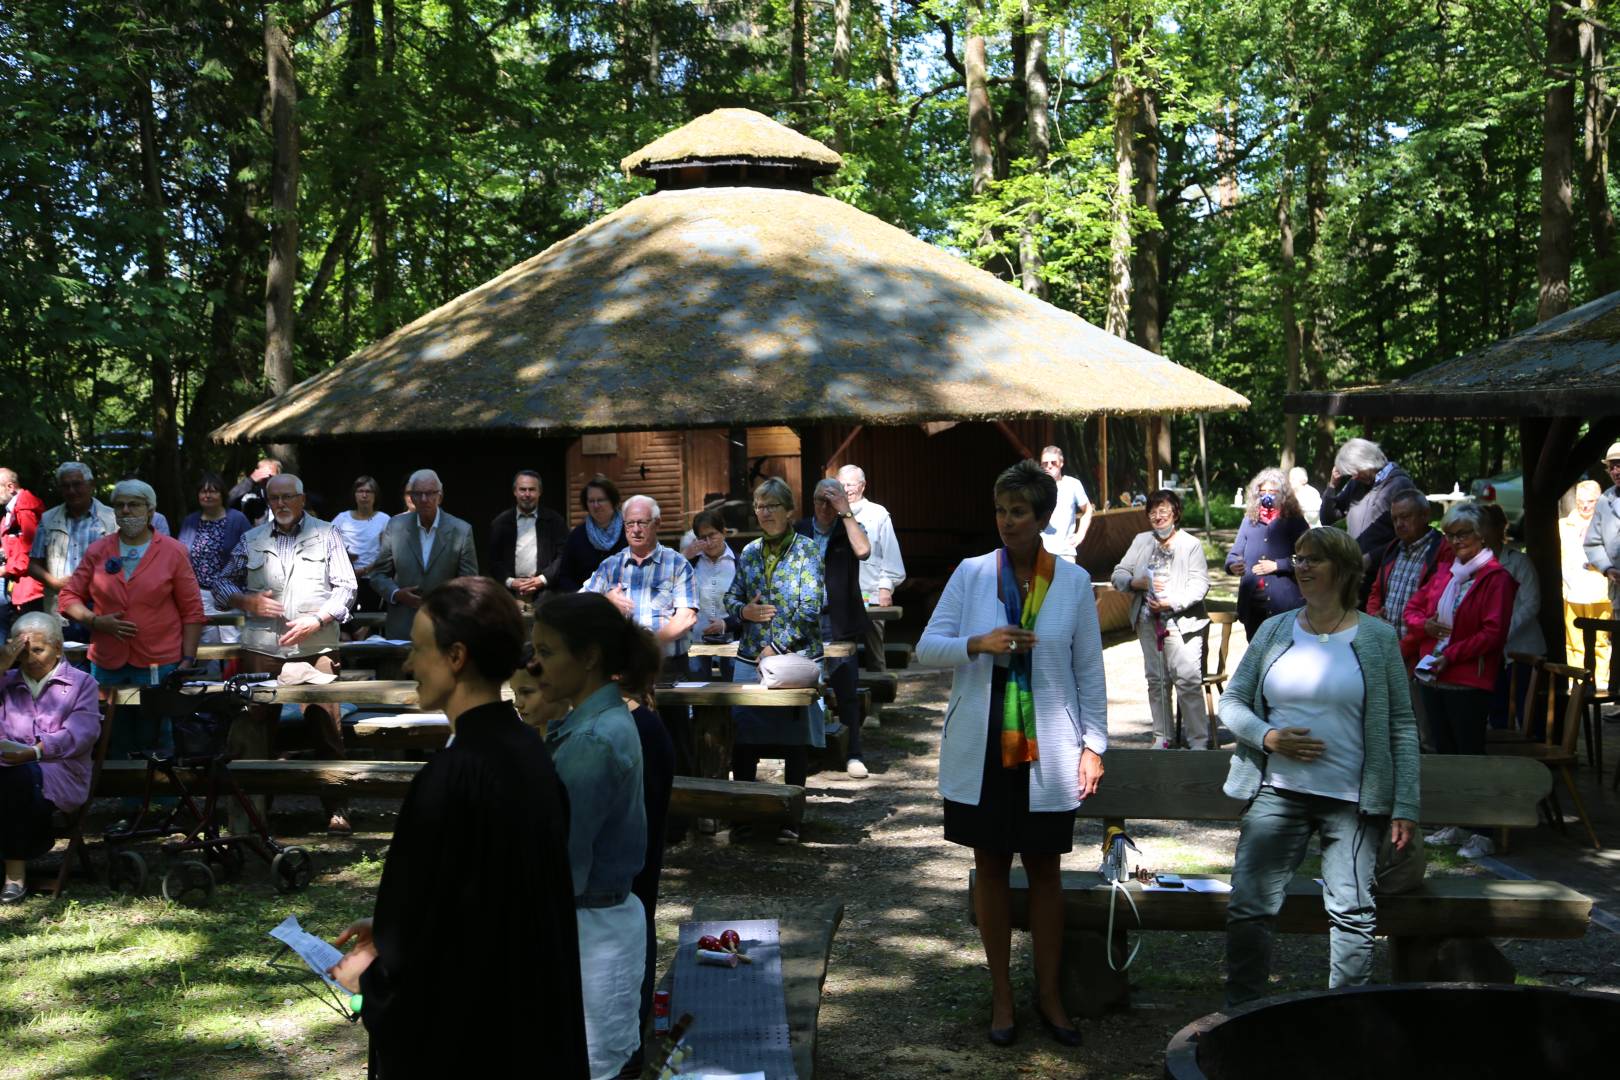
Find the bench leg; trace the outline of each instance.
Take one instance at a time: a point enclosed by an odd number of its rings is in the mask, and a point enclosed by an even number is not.
[[[1125,931],[1116,928],[1111,944],[1102,932],[1069,928],[1064,933],[1059,976],[1061,993],[1066,1010],[1071,1014],[1094,1019],[1111,1010],[1126,1008],[1129,1004],[1129,982],[1126,972],[1113,970],[1109,965],[1107,952],[1111,949],[1114,966],[1123,968],[1129,955]]]
[[[1517,975],[1511,963],[1489,939],[1415,936],[1391,936],[1389,940],[1393,981],[1398,983],[1411,982],[1472,982],[1514,984]]]
[[[699,776],[713,779],[725,779],[729,777],[733,736],[731,710],[729,706],[693,706],[692,711],[692,723]]]

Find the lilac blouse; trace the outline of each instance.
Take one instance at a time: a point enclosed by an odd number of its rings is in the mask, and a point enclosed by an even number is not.
[[[62,661],[46,679],[38,700],[34,698],[19,669],[13,668],[0,677],[0,735],[31,746],[38,738],[43,744],[41,766],[44,796],[61,811],[71,811],[84,803],[89,796],[93,752],[99,736],[101,719],[96,684],[89,674]],[[12,767],[0,762],[0,768]]]

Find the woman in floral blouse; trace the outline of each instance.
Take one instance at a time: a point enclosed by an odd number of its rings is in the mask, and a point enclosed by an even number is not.
[[[753,507],[764,535],[743,548],[725,603],[728,614],[742,622],[733,682],[759,682],[758,662],[767,656],[796,653],[817,661],[822,653],[820,618],[825,592],[821,561],[815,542],[792,529],[795,495],[785,482],[772,476],[761,483],[754,492]],[[808,707],[733,708],[735,730],[732,769],[735,780],[755,780],[761,756],[778,753],[783,759],[786,784],[804,786],[808,773],[808,747],[824,747],[823,712],[819,701]],[[796,844],[800,837],[792,826],[781,827],[778,843]],[[733,841],[746,838],[750,826],[739,822],[730,829]]]

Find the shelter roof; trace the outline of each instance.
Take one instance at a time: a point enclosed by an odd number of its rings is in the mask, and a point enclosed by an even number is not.
[[[1380,417],[1450,417],[1495,418],[1620,415],[1620,291],[1598,299],[1466,355],[1448,360],[1411,376],[1380,386],[1353,387],[1338,391],[1296,393],[1284,399],[1289,412]]]
[[[467,432],[544,434],[802,422],[896,423],[1043,415],[1136,414],[1245,408],[1246,398],[1186,368],[1122,340],[846,203],[803,191],[738,187],[672,190],[644,196],[215,430],[221,441]]]
[[[727,108],[710,112],[666,134],[621,160],[621,166],[627,174],[651,175],[658,170],[698,164],[728,164],[749,163],[794,165],[812,173],[829,174],[841,167],[842,157],[821,143],[753,110]]]

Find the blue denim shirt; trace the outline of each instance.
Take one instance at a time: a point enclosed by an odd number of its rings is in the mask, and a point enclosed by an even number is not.
[[[617,683],[599,688],[548,730],[546,740],[557,771],[567,792],[570,810],[569,853],[576,904],[603,907],[628,894],[632,880],[644,864],[647,842],[640,740],[634,720],[619,696]]]

